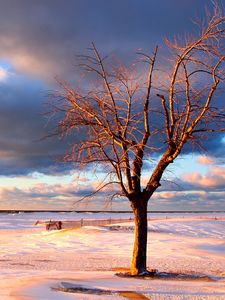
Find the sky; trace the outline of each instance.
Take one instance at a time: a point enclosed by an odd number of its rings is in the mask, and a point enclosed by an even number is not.
[[[48,110],[48,94],[57,89],[55,77],[76,82],[80,80],[76,62],[76,54],[83,54],[93,41],[101,53],[115,56],[125,63],[131,62],[138,50],[151,54],[156,44],[163,45],[165,37],[172,37],[196,30],[191,19],[203,16],[204,8],[212,2],[205,0],[116,0],[112,1],[98,0],[0,0],[0,167],[0,209],[32,209],[54,210],[81,209],[107,209],[126,210],[130,208],[126,199],[118,199],[112,203],[107,197],[106,192],[95,196],[94,199],[83,202],[77,202],[82,197],[95,189],[104,175],[100,170],[92,174],[90,170],[79,171],[76,166],[66,165],[59,161],[58,157],[64,153],[68,142],[59,138],[44,138],[49,131],[48,120],[45,115]],[[163,185],[152,198],[149,205],[149,210],[225,210],[225,139],[222,135],[215,134],[210,139],[205,149],[200,151],[187,151],[176,161],[163,178]]]

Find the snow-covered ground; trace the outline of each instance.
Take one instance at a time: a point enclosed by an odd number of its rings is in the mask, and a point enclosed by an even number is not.
[[[113,224],[104,227],[90,226],[75,229],[55,231],[45,231],[44,226],[34,226],[35,220],[60,220],[89,219],[130,218],[132,214],[124,214],[96,213],[92,214],[70,213],[22,213],[18,214],[0,214],[0,232],[1,236],[0,251],[0,300],[23,300],[34,299],[38,300],[77,299],[209,299],[225,299],[225,214],[150,214],[148,252],[148,266],[162,272],[170,273],[171,277],[152,279],[122,278],[114,275],[117,269],[129,268],[133,242],[133,222]],[[86,289],[100,289],[91,294],[83,293],[68,293],[61,291],[66,287],[82,287]],[[121,291],[132,291],[139,294],[136,298],[132,298],[136,294],[122,294]],[[176,277],[177,273],[183,276]],[[104,292],[98,294],[99,290]]]

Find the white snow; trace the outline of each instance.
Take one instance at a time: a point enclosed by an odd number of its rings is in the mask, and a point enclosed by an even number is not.
[[[209,281],[201,279],[196,280],[166,279],[129,279],[115,276],[115,269],[129,268],[133,243],[133,222],[110,224],[105,227],[99,226],[87,226],[77,229],[54,231],[45,231],[45,226],[34,226],[35,220],[63,220],[86,219],[130,218],[131,214],[124,214],[96,213],[92,214],[78,213],[22,213],[18,214],[0,214],[0,230],[1,235],[0,252],[0,300],[7,300],[44,299],[42,300],[75,299],[126,299],[120,295],[104,295],[76,294],[57,291],[51,288],[63,287],[64,283],[71,285],[78,284],[86,288],[97,288],[116,291],[122,290],[135,291],[155,300],[162,299],[225,299],[225,213],[211,214],[150,214],[148,249],[148,265],[160,272],[167,272],[208,276],[213,280]]]

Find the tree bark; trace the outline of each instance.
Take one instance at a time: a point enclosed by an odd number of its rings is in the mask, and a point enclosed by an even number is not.
[[[146,260],[147,262],[147,236],[148,228],[147,213],[147,209],[148,201],[142,198],[138,198],[140,199],[135,199],[135,201],[131,201],[131,206],[134,214],[135,230],[135,236],[133,252],[133,256],[131,265],[130,270],[131,275],[139,275],[147,273]]]

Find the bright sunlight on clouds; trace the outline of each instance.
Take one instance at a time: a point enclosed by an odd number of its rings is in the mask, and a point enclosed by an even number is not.
[[[0,81],[4,81],[8,78],[9,74],[7,70],[6,70],[0,66]]]

